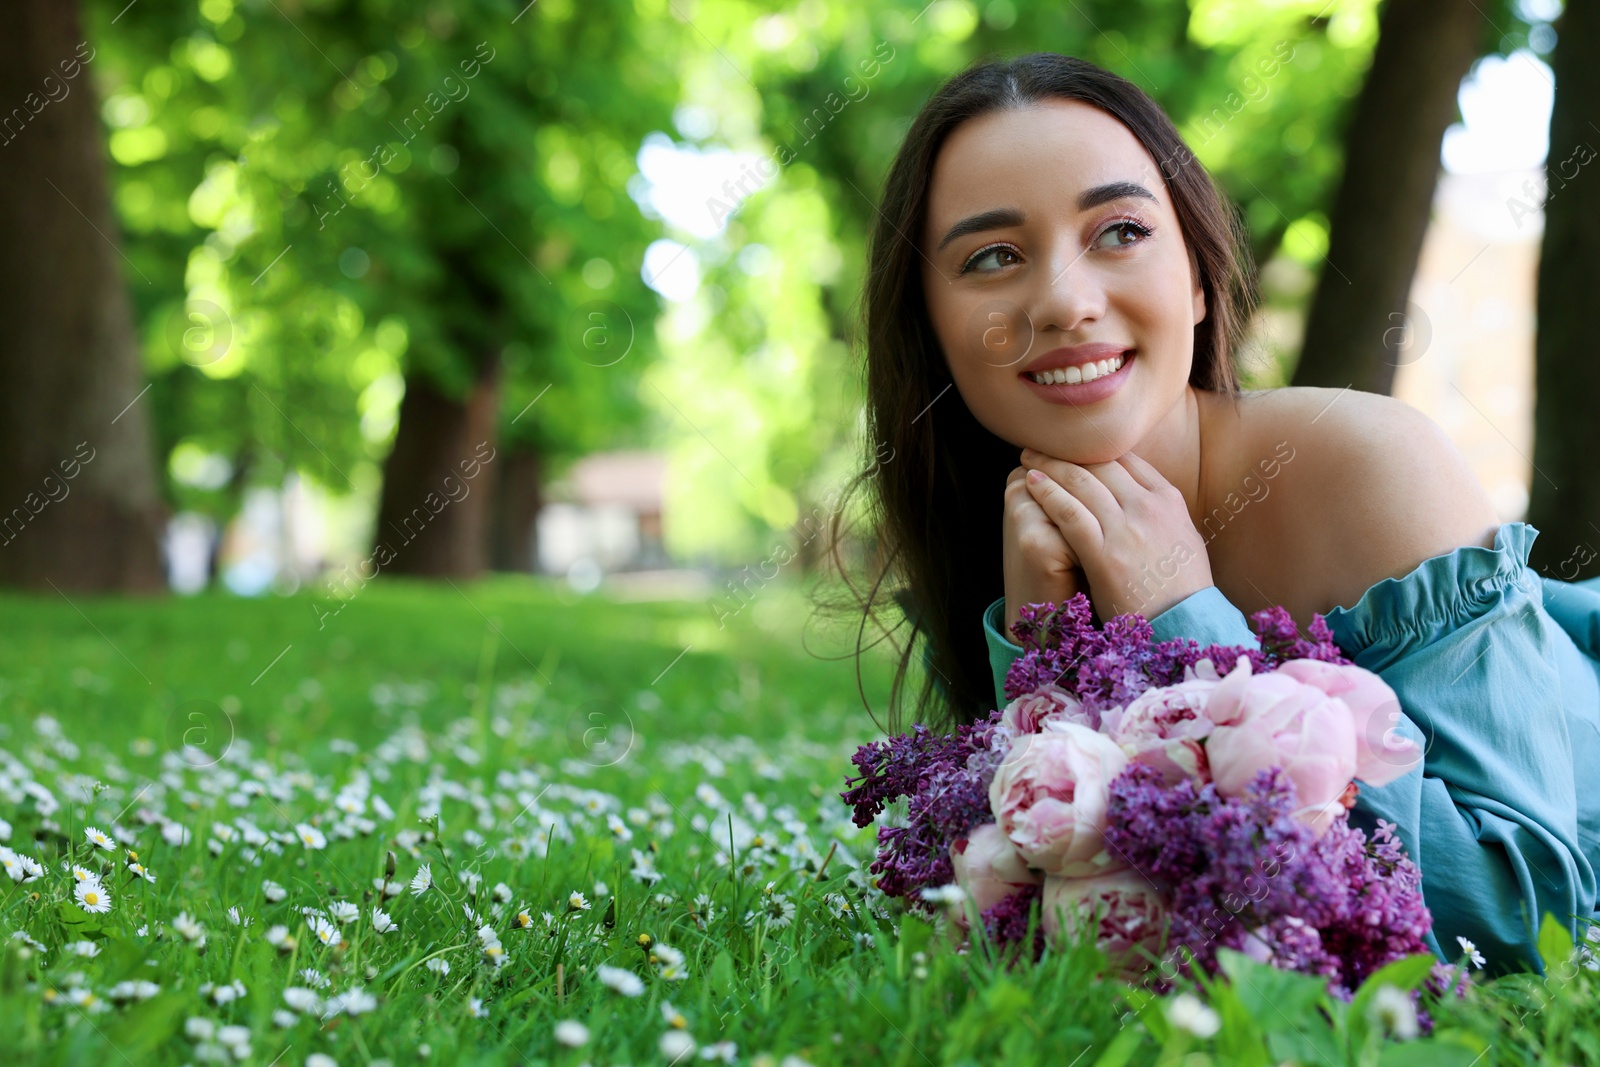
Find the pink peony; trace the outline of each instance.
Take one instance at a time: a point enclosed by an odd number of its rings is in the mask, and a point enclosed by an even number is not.
[[[1205,710],[1215,725],[1207,741],[1207,754],[1218,793],[1228,797],[1241,797],[1257,772],[1277,766],[1294,785],[1301,806],[1296,816],[1322,834],[1345,809],[1339,802],[1357,767],[1355,723],[1349,708],[1340,700],[1281,671],[1254,676],[1249,659],[1241,656],[1236,666],[1215,688]]]
[[[1115,715],[1106,713],[1107,733],[1136,761],[1150,766],[1161,772],[1167,785],[1174,785],[1188,777],[1203,785],[1212,779],[1204,744],[1214,725],[1205,712],[1206,704],[1219,683],[1215,678],[1195,677],[1166,687],[1149,689]]]
[[[1030,870],[1006,834],[994,823],[987,823],[973,829],[967,837],[955,839],[950,849],[955,881],[973,901],[980,913],[1020,889],[1041,883],[1042,876]],[[967,917],[964,909],[952,909],[952,915],[959,925],[965,926]]]
[[[1314,660],[1294,660],[1281,665],[1277,670],[1342,701],[1351,710],[1355,730],[1357,765],[1354,777],[1373,786],[1388,784],[1414,768],[1423,757],[1423,752],[1415,742],[1394,733],[1393,728],[1399,721],[1400,703],[1393,689],[1373,672],[1353,665],[1332,664]]]
[[[1013,700],[1003,709],[1000,726],[1014,736],[1037,733],[1053,722],[1074,722],[1093,726],[1077,697],[1055,684],[1047,684]]]
[[[1045,733],[1021,735],[999,765],[990,787],[990,805],[999,825],[1029,865],[1051,875],[1084,876],[1099,874],[1120,866],[1105,854],[1103,835],[1110,782],[1128,765],[1128,757],[1115,742],[1085,725],[1061,722]]]
[[[1159,891],[1145,878],[1131,869],[1117,872],[1090,878],[1046,877],[1041,902],[1041,924],[1047,936],[1054,939],[1065,922],[1064,935],[1069,944],[1075,942],[1083,923],[1100,915],[1096,945],[1114,959],[1142,947],[1154,954],[1160,951],[1162,940],[1162,922],[1165,911]],[[1125,962],[1137,972],[1148,966],[1143,957],[1136,954]]]

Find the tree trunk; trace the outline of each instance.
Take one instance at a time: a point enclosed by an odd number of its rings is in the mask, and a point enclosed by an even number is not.
[[[1600,425],[1595,418],[1596,397],[1600,395],[1600,367],[1591,311],[1600,304],[1600,214],[1593,205],[1600,190],[1600,138],[1590,120],[1600,113],[1600,5],[1569,2],[1556,27],[1559,35],[1552,61],[1556,82],[1546,169],[1547,193],[1536,296],[1536,406],[1530,521],[1541,533],[1532,552],[1537,567],[1552,577],[1593,576],[1600,543]]]
[[[135,284],[150,285],[121,254],[108,200],[102,130],[92,81],[95,51],[83,37],[77,4],[66,0],[28,0],[10,7],[0,42],[0,156],[0,359],[0,584],[50,590],[160,592],[166,587],[160,544],[165,514],[155,475],[141,361],[122,272],[126,268]]]
[[[1409,295],[1431,210],[1444,132],[1456,116],[1458,87],[1480,50],[1486,20],[1476,5],[1458,0],[1388,0],[1381,11],[1378,43],[1349,128],[1345,135],[1345,167],[1330,222],[1329,251],[1320,274],[1292,384],[1390,392],[1396,368],[1422,355],[1414,343]]]
[[[385,464],[377,527],[374,536],[375,562],[383,573],[432,577],[473,578],[482,574],[487,560],[489,523],[499,460],[495,444],[498,412],[498,365],[492,362],[461,401],[448,396],[421,372],[408,375],[399,414],[395,444]]]
[[[543,463],[538,452],[520,444],[514,449],[508,446],[501,460],[503,465],[495,486],[492,567],[498,571],[531,573],[537,570],[536,520],[543,503],[542,485]]]

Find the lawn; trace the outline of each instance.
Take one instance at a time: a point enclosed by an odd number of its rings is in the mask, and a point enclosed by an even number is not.
[[[0,828],[12,877],[0,879],[0,1034],[21,1064],[625,1064],[711,1062],[754,1064],[1119,1064],[1600,1063],[1600,978],[1552,939],[1550,977],[1515,976],[1470,988],[1464,1000],[1433,1003],[1434,1037],[1399,1040],[1374,983],[1346,1008],[1311,981],[1236,961],[1233,978],[1159,999],[1097,974],[1098,956],[1086,946],[1049,952],[1039,966],[1010,967],[980,945],[958,953],[944,928],[881,896],[867,875],[873,832],[855,828],[838,796],[855,745],[874,737],[849,661],[820,658],[846,647],[841,637],[809,627],[801,592],[773,583],[721,628],[704,601],[622,602],[523,579],[455,586],[373,582],[346,603],[308,596],[131,601],[56,596],[0,600]],[[863,670],[865,688],[881,708],[891,665],[876,657]]]

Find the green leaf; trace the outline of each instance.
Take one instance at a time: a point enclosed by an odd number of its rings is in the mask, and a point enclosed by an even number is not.
[[[1326,997],[1327,978],[1305,975],[1262,964],[1235,950],[1218,948],[1218,962],[1243,1006],[1266,1032],[1294,1030],[1314,1015],[1316,1006]],[[1319,1017],[1313,1020],[1319,1026],[1323,1025]]]
[[[711,966],[709,973],[709,981],[712,988],[718,992],[725,994],[733,990],[735,982],[735,971],[733,959],[726,949],[718,952]]]
[[[1452,1041],[1418,1040],[1405,1043],[1390,1043],[1385,1046],[1377,1061],[1378,1067],[1470,1067],[1482,1054],[1482,1050],[1474,1050]]]
[[[1537,947],[1547,973],[1554,971],[1558,966],[1563,965],[1570,959],[1574,949],[1574,943],[1566,926],[1552,913],[1546,912],[1540,927],[1538,935]]]
[[[1372,1028],[1368,1015],[1370,1002],[1378,989],[1387,984],[1408,993],[1422,984],[1438,958],[1430,953],[1420,953],[1391,962],[1369,976],[1352,998],[1347,1017],[1349,1047],[1353,1050],[1364,1048]]]
[[[901,954],[901,967],[905,967],[906,963],[915,952],[926,950],[933,936],[933,928],[928,922],[912,912],[908,911],[901,918],[899,937],[899,947]]]
[[[1123,1030],[1112,1041],[1100,1058],[1094,1062],[1093,1067],[1124,1067],[1129,1061],[1140,1043],[1141,1037],[1137,1030],[1129,1028]]]
[[[1122,993],[1123,997],[1140,1017],[1146,1029],[1156,1041],[1165,1044],[1169,1037],[1171,1028],[1166,1018],[1162,1000],[1143,988],[1131,987]]]
[[[99,917],[85,911],[74,902],[63,901],[58,904],[58,912],[61,922],[66,926],[68,935],[75,939],[96,939],[104,936]]]

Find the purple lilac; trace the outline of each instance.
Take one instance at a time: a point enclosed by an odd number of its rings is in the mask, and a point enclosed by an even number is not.
[[[1139,614],[1118,615],[1096,629],[1089,599],[1080,593],[1061,604],[1045,603],[1024,606],[1012,631],[1024,651],[1009,668],[1003,691],[1008,702],[1051,682],[1078,695],[1095,721],[1104,709],[1128,703],[1150,686],[1165,686],[1182,681],[1185,669],[1206,657],[1224,674],[1243,655],[1249,658],[1255,673],[1269,671],[1288,660],[1305,658],[1347,664],[1321,614],[1313,617],[1308,636],[1302,636],[1285,608],[1275,607],[1256,612],[1250,618],[1261,647],[1218,645],[1202,646],[1187,637],[1156,643],[1149,623]]]
[[[1011,894],[981,913],[984,929],[993,941],[1003,944],[1022,944],[1026,938],[1030,921],[1035,915],[1035,905],[1042,900],[1042,886],[1029,885]],[[1045,950],[1045,936],[1041,924],[1035,919],[1031,958],[1037,960]]]
[[[907,825],[879,827],[877,856],[868,870],[879,876],[878,886],[886,895],[908,897],[920,907],[919,889],[951,884],[954,874],[950,859],[950,844],[974,826],[992,820],[987,793],[999,758],[991,746],[1003,740],[993,729],[1000,716],[996,712],[987,719],[959,727],[950,734],[936,734],[920,723],[908,734],[861,746],[851,761],[862,774],[848,780],[842,798],[854,808],[853,819],[857,826],[869,826],[889,803],[908,796]]]
[[[1165,788],[1157,771],[1135,764],[1112,782],[1106,834],[1109,849],[1158,885],[1169,902],[1172,942],[1188,946],[1207,973],[1216,973],[1216,948],[1245,949],[1252,931],[1269,948],[1277,967],[1330,978],[1334,992],[1345,997],[1375,970],[1404,956],[1424,951],[1430,917],[1422,898],[1417,868],[1400,851],[1386,827],[1369,844],[1364,834],[1340,819],[1320,837],[1289,814],[1297,807],[1292,784],[1276,769],[1261,772],[1242,798],[1220,798],[1213,783],[1198,787],[1190,780]]]

